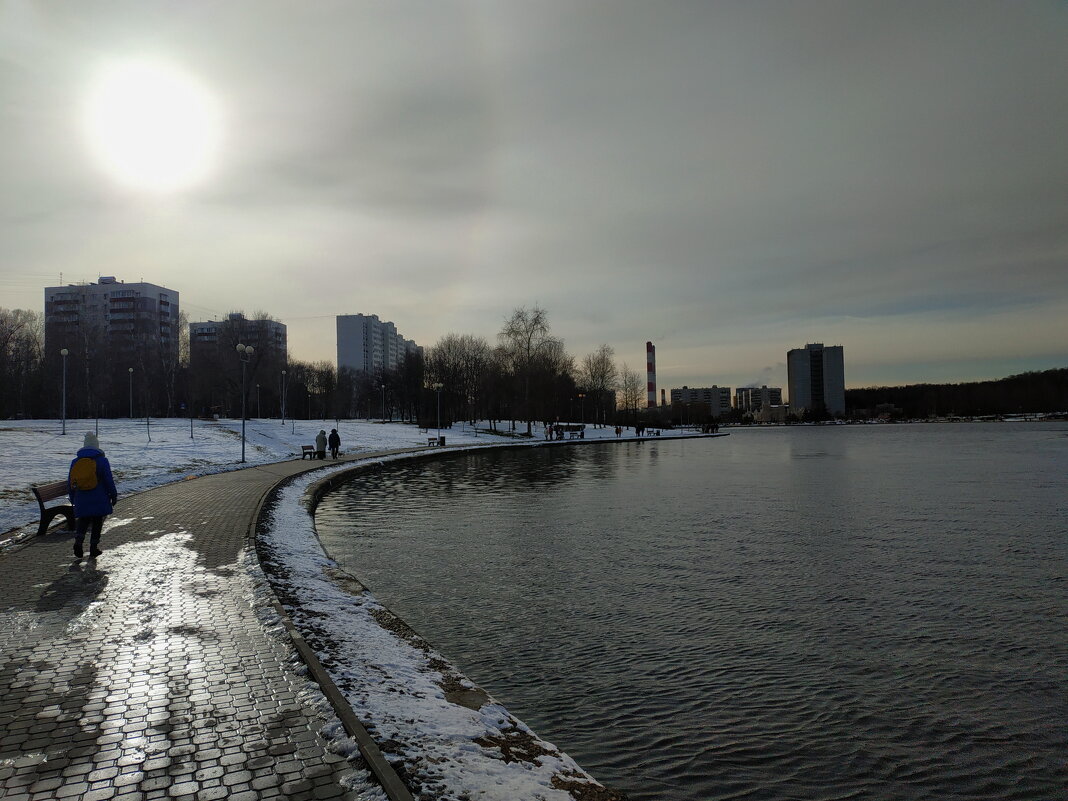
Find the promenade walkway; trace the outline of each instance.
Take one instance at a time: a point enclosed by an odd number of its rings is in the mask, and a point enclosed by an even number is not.
[[[206,799],[355,799],[346,779],[365,774],[328,750],[318,731],[334,715],[304,675],[289,639],[264,611],[264,589],[249,541],[250,523],[263,495],[281,479],[325,465],[296,460],[182,481],[121,500],[102,538],[103,555],[93,562],[73,562],[71,535],[56,530],[0,557],[0,796],[6,801]]]

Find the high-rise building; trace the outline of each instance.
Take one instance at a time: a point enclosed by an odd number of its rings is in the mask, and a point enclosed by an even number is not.
[[[336,316],[337,344],[337,362],[339,370],[343,368],[375,375],[397,368],[403,361],[406,353],[419,351],[419,347],[414,341],[406,339],[399,334],[394,323],[380,320],[377,315],[352,314]]]
[[[792,413],[799,414],[808,411],[816,413],[825,412],[832,415],[845,415],[844,354],[842,345],[826,347],[821,343],[812,343],[801,349],[791,349],[787,355],[789,401]]]
[[[46,287],[44,293],[46,363],[50,372],[58,378],[61,370],[68,388],[64,400],[66,413],[73,416],[94,414],[133,415],[135,408],[153,413],[172,410],[174,402],[174,379],[177,373],[179,332],[179,292],[146,282],[125,283],[107,275],[95,282]]]
[[[698,388],[690,388],[686,386],[674,389],[670,392],[672,405],[680,404],[695,405],[708,405],[711,416],[722,417],[728,415],[731,411],[731,395],[729,387],[720,387],[713,385],[712,387]]]
[[[247,319],[242,312],[229,313],[224,321],[193,322],[189,324],[190,338],[190,367],[195,369],[207,360],[212,360],[220,349],[224,349],[228,355],[239,343],[252,346],[262,357],[283,363],[287,360],[287,326],[273,319]]]
[[[110,357],[119,357],[150,346],[154,354],[163,350],[177,359],[179,299],[179,292],[160,286],[143,282],[127,284],[105,275],[95,283],[72,284],[45,288],[45,347],[48,352],[66,348],[73,353],[79,353],[87,347],[90,351],[107,352]]]
[[[189,368],[192,381],[190,402],[193,410],[201,414],[239,415],[243,409],[251,416],[281,414],[283,389],[285,385],[283,372],[287,367],[287,327],[281,322],[268,318],[249,319],[239,312],[233,312],[221,321],[190,322]],[[253,355],[243,357],[237,350],[237,344],[253,347]],[[243,399],[240,390],[243,386],[245,394]]]
[[[755,413],[769,406],[778,406],[782,404],[782,389],[777,387],[769,387],[765,386],[758,387],[744,387],[735,389],[735,408],[743,412]]]

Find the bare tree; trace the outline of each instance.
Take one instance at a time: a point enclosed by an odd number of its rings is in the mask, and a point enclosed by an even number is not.
[[[619,371],[614,361],[614,351],[612,347],[603,343],[598,349],[584,357],[579,372],[579,383],[583,386],[600,414],[600,423],[604,423],[606,419],[606,406],[609,400],[613,398],[619,382]]]
[[[481,394],[484,376],[491,366],[491,348],[484,338],[472,335],[447,334],[428,350],[425,365],[427,385],[439,382],[443,385],[443,400],[448,420],[471,417]]]
[[[533,414],[530,400],[532,379],[542,361],[553,356],[554,349],[562,350],[562,343],[550,334],[547,312],[536,305],[532,308],[518,307],[506,321],[499,337],[506,359],[522,393],[523,416],[527,424],[527,435],[531,436]]]
[[[624,362],[620,371],[620,400],[625,412],[631,410],[636,420],[637,410],[641,401],[644,386],[640,376]]]
[[[43,313],[18,309],[9,310],[0,308],[0,417],[21,416],[39,416],[42,412],[39,393],[33,391],[40,379],[43,367]]]

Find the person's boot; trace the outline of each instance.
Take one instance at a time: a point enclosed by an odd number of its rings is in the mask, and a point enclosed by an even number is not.
[[[93,558],[100,556],[102,552],[97,543],[92,543],[90,550],[90,557]]]
[[[82,543],[76,541],[73,546],[73,550],[74,554],[77,559],[81,559],[84,556]]]

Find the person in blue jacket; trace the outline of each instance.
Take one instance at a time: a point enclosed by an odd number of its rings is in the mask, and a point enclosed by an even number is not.
[[[83,556],[83,543],[86,532],[90,531],[90,556],[95,557],[101,554],[99,546],[104,518],[113,511],[113,506],[117,501],[117,493],[109,461],[100,448],[97,436],[92,432],[86,432],[83,445],[70,465],[72,469],[77,459],[85,457],[93,459],[96,464],[96,486],[91,489],[76,489],[68,477],[68,494],[73,505],[76,519],[76,529],[74,547],[74,554],[80,560]]]

